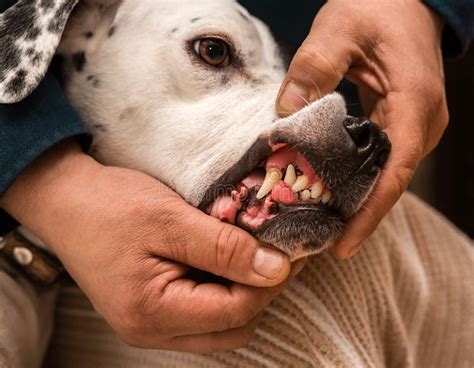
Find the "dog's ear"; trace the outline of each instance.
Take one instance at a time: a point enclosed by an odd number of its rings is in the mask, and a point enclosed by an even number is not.
[[[76,31],[112,21],[121,0],[81,0],[77,6],[78,0],[19,0],[16,4],[0,14],[0,103],[14,103],[20,101],[30,94],[38,85],[44,77],[54,55],[58,49],[62,37],[70,40]],[[86,39],[90,36],[86,30],[82,37]],[[63,37],[64,29],[70,30]],[[60,45],[67,45],[63,41]],[[71,26],[65,26],[72,22]],[[67,21],[71,18],[71,22]]]
[[[43,78],[54,54],[69,16],[78,0],[21,0],[0,15],[0,103],[13,103],[21,100],[34,90]]]

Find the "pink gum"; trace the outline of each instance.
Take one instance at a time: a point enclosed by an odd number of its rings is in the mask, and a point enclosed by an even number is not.
[[[277,168],[281,170],[286,169],[289,164],[292,164],[302,171],[303,174],[307,176],[309,180],[309,184],[313,184],[316,180],[316,179],[320,181],[313,169],[304,156],[295,149],[290,147],[284,147],[273,153],[267,160],[266,164],[266,168]]]

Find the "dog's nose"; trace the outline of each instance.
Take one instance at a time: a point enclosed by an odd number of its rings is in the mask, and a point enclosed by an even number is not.
[[[364,118],[357,118],[351,117],[346,119],[343,123],[345,129],[351,138],[356,148],[356,153],[358,160],[362,163],[357,173],[370,173],[376,168],[380,168],[384,165],[388,158],[389,153],[391,149],[391,145],[385,132],[382,131],[378,125]]]

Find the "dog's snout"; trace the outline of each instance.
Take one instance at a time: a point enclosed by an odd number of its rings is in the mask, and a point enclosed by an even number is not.
[[[343,123],[345,129],[351,138],[355,146],[357,158],[362,163],[358,171],[360,173],[364,172],[368,173],[372,171],[376,168],[381,168],[387,160],[391,147],[391,145],[385,132],[382,131],[378,125],[364,118],[355,118],[351,117],[346,119]]]

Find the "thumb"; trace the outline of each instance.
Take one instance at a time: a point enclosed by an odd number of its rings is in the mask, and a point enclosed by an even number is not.
[[[267,287],[278,285],[288,278],[291,266],[289,259],[285,254],[273,248],[268,247],[258,241],[242,229],[220,221],[205,214],[183,202],[178,211],[180,219],[184,219],[185,224],[181,223],[172,236],[168,236],[164,243],[173,245],[160,248],[159,255],[204,271],[209,272],[236,282],[252,286]]]
[[[277,111],[280,116],[286,116],[302,108],[311,102],[334,90],[347,72],[356,53],[357,48],[354,42],[349,39],[333,26],[334,22],[328,22],[318,14],[313,25],[310,33],[295,55],[291,63],[286,77],[281,86],[276,105]]]

